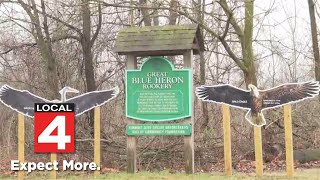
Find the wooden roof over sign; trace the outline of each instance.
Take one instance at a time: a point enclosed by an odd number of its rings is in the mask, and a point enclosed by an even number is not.
[[[174,55],[183,54],[187,50],[193,50],[194,54],[197,54],[204,49],[203,40],[198,26],[194,24],[192,25],[180,25],[158,26],[132,27],[126,28],[119,31],[115,44],[114,51],[122,55],[130,54],[139,55]]]

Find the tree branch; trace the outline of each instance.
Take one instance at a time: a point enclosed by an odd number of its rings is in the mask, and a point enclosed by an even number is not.
[[[9,46],[9,49],[4,51],[5,52],[0,52],[0,55],[8,54],[10,52],[16,49],[18,49],[26,47],[32,47],[38,44],[36,43],[27,43],[23,44],[14,46]]]
[[[94,33],[92,38],[90,42],[90,43],[92,47],[101,29],[102,23],[102,17],[101,4],[102,3],[98,2],[98,14],[99,12],[98,19],[98,23],[95,33]]]
[[[95,0],[102,3],[102,5],[110,7],[119,7],[126,8],[145,9],[154,9],[169,10],[177,12],[177,13],[186,17],[194,23],[198,24],[200,26],[214,37],[218,39],[222,44],[229,55],[234,61],[241,69],[242,70],[246,72],[248,70],[241,60],[241,59],[237,57],[231,49],[227,42],[226,42],[224,38],[222,38],[210,28],[190,15],[185,7],[182,7],[183,11],[182,11],[178,9],[173,9],[169,7],[163,7],[143,6],[137,6],[125,5],[117,3],[118,4],[112,4],[97,0]],[[236,22],[233,16],[229,12],[230,22],[235,29],[235,30],[239,37],[241,43],[242,41],[243,43],[243,33],[240,27]],[[226,1],[224,0],[220,0],[224,2]]]
[[[218,37],[218,38],[222,44],[229,55],[233,60],[239,67],[239,68],[245,72],[249,71],[248,70],[247,68],[243,63],[234,53],[231,49],[227,42],[226,43],[225,39],[221,39],[221,37]]]
[[[244,34],[243,31],[238,24],[235,19],[233,15],[233,13],[230,9],[226,1],[227,0],[222,0],[218,1],[218,2],[224,11],[228,18],[229,20],[230,18],[230,22],[238,36],[239,39],[242,44],[243,42],[243,38]]]
[[[6,46],[8,49],[3,52],[0,52],[0,55],[8,54],[10,52],[14,50],[26,47],[33,47],[37,45],[37,43],[35,42],[33,43],[25,43],[20,45],[10,46]],[[66,36],[55,37],[57,38],[52,38],[51,41],[52,43],[57,42],[61,40],[70,39],[74,39],[80,42],[80,38],[76,36],[68,35],[64,35]]]
[[[228,17],[228,20],[227,20],[225,29],[223,35],[221,37],[222,39],[226,39],[225,38],[227,34],[229,29],[230,21],[231,17]]]

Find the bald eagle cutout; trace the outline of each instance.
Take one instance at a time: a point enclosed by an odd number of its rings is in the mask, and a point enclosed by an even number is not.
[[[66,93],[69,92],[75,93],[79,93],[79,91],[68,86],[59,91],[61,95],[61,100],[48,100],[33,94],[31,92],[24,90],[20,90],[13,88],[8,85],[3,85],[0,89],[0,100],[3,104],[12,109],[29,117],[33,118],[34,114],[34,103],[75,103],[75,116],[78,116],[94,108],[102,105],[113,99],[117,96],[119,92],[119,88],[117,87],[109,90],[95,91],[88,92],[71,98],[66,100]]]
[[[264,90],[260,90],[255,86],[251,84],[247,86],[249,90],[244,90],[233,86],[228,84],[209,86],[205,85],[196,88],[196,93],[197,97],[203,101],[226,104],[231,106],[237,108],[248,110],[247,114],[245,115],[245,119],[251,124],[257,127],[260,127],[266,124],[266,121],[262,113],[264,110],[279,107],[288,104],[295,103],[301,101],[305,99],[312,98],[319,94],[319,82],[315,81],[309,81],[311,82],[295,83],[289,83],[278,86],[270,89]]]

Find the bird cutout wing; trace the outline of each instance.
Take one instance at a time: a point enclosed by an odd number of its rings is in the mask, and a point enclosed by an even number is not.
[[[94,108],[102,105],[106,103],[111,100],[117,96],[119,92],[119,88],[117,87],[110,90],[94,91],[83,94],[69,99],[64,102],[67,103],[74,103],[75,105],[75,115],[78,116]]]
[[[315,96],[319,94],[319,82],[315,81],[309,81],[311,82],[297,83],[292,83],[284,84],[274,88],[265,90],[259,90],[259,93],[263,101],[262,108],[265,109],[271,108],[275,108],[282,105],[297,102],[308,98],[312,98]]]
[[[214,86],[202,86],[197,88],[196,93],[196,94],[200,100],[211,102],[222,103],[239,108],[246,109],[250,109],[251,100],[250,95],[250,91],[243,90],[233,86],[229,85],[216,85]]]
[[[51,102],[48,100],[33,94],[28,91],[15,89],[11,87],[8,85],[3,85],[0,89],[0,101],[4,104],[17,112],[21,113],[29,117],[33,117],[34,115],[34,104],[37,103],[46,103]]]

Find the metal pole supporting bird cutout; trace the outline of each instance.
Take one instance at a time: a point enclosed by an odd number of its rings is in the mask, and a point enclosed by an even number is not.
[[[31,92],[24,90],[20,90],[13,88],[8,85],[3,85],[0,89],[0,101],[5,105],[12,109],[25,115],[33,118],[34,114],[34,104],[37,103],[75,103],[75,116],[78,116],[94,108],[102,105],[106,103],[116,97],[119,93],[119,88],[117,87],[109,90],[93,91],[82,94],[78,96],[73,97],[69,99],[66,98],[66,93],[70,92],[75,93],[79,93],[79,91],[70,87],[65,87],[58,92],[61,94],[61,100],[48,100],[33,94]]]
[[[288,104],[295,103],[301,101],[305,99],[312,98],[319,95],[319,89],[320,89],[318,81],[308,81],[310,82],[296,83],[287,83],[270,89],[264,90],[260,90],[255,86],[251,84],[247,86],[249,90],[244,90],[233,86],[228,84],[209,86],[205,85],[196,88],[196,94],[198,98],[204,101],[218,103],[226,104],[238,108],[248,110],[247,114],[245,115],[245,119],[251,124],[257,127],[260,127],[266,124],[265,117],[264,119],[263,112],[264,110],[279,107]]]

